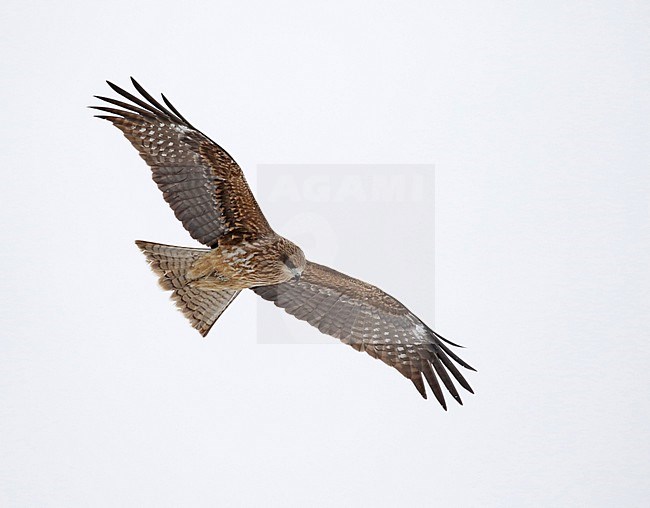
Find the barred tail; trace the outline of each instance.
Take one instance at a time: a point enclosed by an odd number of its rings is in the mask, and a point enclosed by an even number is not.
[[[150,266],[159,278],[159,284],[163,289],[173,291],[172,298],[178,307],[189,320],[194,328],[198,330],[205,337],[213,325],[238,294],[240,290],[225,290],[209,291],[198,289],[189,285],[186,274],[194,262],[210,250],[172,246],[142,241],[136,241],[135,243],[145,255]]]

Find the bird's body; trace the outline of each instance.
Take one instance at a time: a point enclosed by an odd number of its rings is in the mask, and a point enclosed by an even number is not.
[[[110,83],[111,88],[129,102],[103,97],[98,98],[116,107],[95,106],[109,115],[97,115],[119,128],[151,168],[153,178],[177,217],[192,237],[210,248],[202,249],[172,246],[149,242],[137,241],[164,289],[172,291],[172,298],[194,327],[205,337],[219,317],[242,290],[249,289],[287,312],[351,346],[381,360],[412,381],[422,396],[426,398],[425,378],[439,402],[446,410],[446,405],[438,378],[458,402],[462,403],[451,377],[469,391],[473,391],[453,362],[473,370],[444,344],[455,345],[434,332],[397,300],[376,287],[321,265],[308,261],[298,246],[274,232],[263,215],[238,165],[225,150],[191,125],[163,96],[164,106],[147,93],[138,83],[132,80],[142,99]]]
[[[207,252],[203,256],[193,263],[187,275],[191,285],[205,289],[247,289],[257,286],[284,283],[300,275],[305,265],[304,254],[295,244],[278,235],[270,235],[265,237],[235,241],[231,243],[223,242],[217,247]],[[293,272],[285,260],[295,259],[296,268]]]

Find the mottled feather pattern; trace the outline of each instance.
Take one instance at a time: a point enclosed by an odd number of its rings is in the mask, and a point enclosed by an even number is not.
[[[461,365],[469,369],[475,370],[448,350],[443,338],[431,330],[398,301],[378,288],[316,263],[308,262],[299,281],[292,281],[277,285],[252,288],[261,297],[272,302],[290,314],[318,328],[321,332],[339,339],[359,351],[363,351],[396,369],[403,375],[412,381],[422,396],[426,398],[426,391],[422,378],[423,374],[440,404],[446,409],[446,402],[438,381],[438,377],[456,401],[463,403],[451,379],[449,373],[467,390],[473,393],[471,387],[452,362],[448,354]]]
[[[140,99],[109,82],[110,87],[129,102],[98,96],[102,100],[120,108],[98,106],[93,108],[110,114],[98,116],[111,122],[122,131],[151,169],[153,178],[177,217],[193,238],[210,247],[216,247],[224,235],[230,241],[239,238],[247,238],[272,232],[246,182],[244,175],[236,162],[226,151],[186,121],[165,98],[169,111],[149,95],[134,79],[133,84],[145,99]]]
[[[198,330],[205,337],[213,325],[240,291],[234,290],[205,291],[191,286],[185,275],[194,262],[207,253],[210,249],[196,249],[172,246],[140,241],[136,241],[137,245],[145,255],[152,269],[159,278],[159,283],[163,289],[172,291],[172,298],[179,309],[189,320],[194,328]]]

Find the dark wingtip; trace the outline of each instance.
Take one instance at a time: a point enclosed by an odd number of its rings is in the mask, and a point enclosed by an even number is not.
[[[425,360],[421,363],[420,369],[428,383],[434,395],[442,407],[446,409],[446,402],[443,391],[429,362]],[[444,385],[453,395],[457,395],[456,390],[443,369],[440,373]],[[437,366],[435,370],[438,370]]]
[[[424,399],[427,399],[427,395],[425,387],[423,382],[421,378],[413,377],[415,378],[411,378],[412,383],[413,383],[417,390]]]
[[[183,121],[189,126],[193,128],[193,126],[189,123],[185,117],[183,117],[173,105],[166,97],[165,95],[161,93],[161,98],[162,96],[163,101],[171,110],[175,115]]]
[[[117,85],[108,80],[106,80],[106,82],[111,89],[118,94],[131,100],[130,98],[131,94],[130,94],[123,89]]]
[[[426,325],[425,326],[429,332],[439,339],[443,341],[452,346],[465,349],[465,346],[455,343],[447,339]]]
[[[108,108],[103,106],[98,106],[90,105],[92,106],[87,106],[88,108],[101,111],[105,111],[110,108]]]
[[[99,95],[93,95],[94,98],[104,101],[109,102],[114,101],[114,99],[109,98],[105,96]]]
[[[476,369],[463,360],[446,346],[443,342],[439,341],[437,345],[450,357],[460,365],[465,368],[476,372]]]

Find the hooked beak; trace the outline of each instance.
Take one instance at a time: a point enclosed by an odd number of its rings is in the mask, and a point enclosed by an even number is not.
[[[300,281],[301,273],[298,269],[292,269],[291,271],[293,275],[292,280],[296,282]]]

